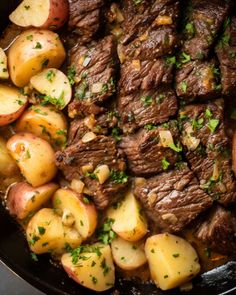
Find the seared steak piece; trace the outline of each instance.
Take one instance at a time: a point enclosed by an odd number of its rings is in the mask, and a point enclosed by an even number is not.
[[[231,18],[233,19],[228,19],[228,23],[226,23],[226,26],[225,31],[220,40],[216,48],[216,52],[219,60],[220,62],[220,67],[222,80],[221,81],[223,93],[227,95],[234,93],[236,93],[236,17]]]
[[[115,202],[122,192],[128,183],[128,179],[124,173],[125,167],[125,163],[122,156],[117,149],[115,140],[109,136],[98,135],[96,138],[88,142],[83,142],[83,139],[79,140],[62,151],[56,153],[56,163],[59,169],[61,169],[65,177],[68,181],[72,181],[74,179],[81,179],[89,189],[91,192],[92,197],[98,209],[103,209],[111,203]],[[112,175],[109,178],[104,184],[99,184],[93,171],[100,165],[108,165]]]
[[[202,212],[212,205],[212,199],[200,188],[197,180],[192,171],[189,170],[186,163],[182,163],[179,167],[174,170],[160,174],[148,179],[137,179],[134,190],[134,194],[140,201],[143,206],[148,217],[155,222],[155,225],[165,231],[172,232],[178,232],[183,229]]]
[[[161,172],[170,168],[178,161],[179,157],[179,153],[181,149],[178,142],[179,133],[176,121],[171,121],[157,127],[153,126],[147,126],[147,129],[140,129],[137,133],[130,135],[124,136],[120,144],[121,149],[123,150],[127,157],[128,167],[131,172],[135,175],[140,176],[153,175],[153,174]]]
[[[122,25],[123,32],[123,36],[121,40],[121,44],[127,44],[134,39],[143,35],[150,26],[154,24],[162,26],[166,25],[170,26],[174,28],[176,27],[177,20],[179,16],[179,1],[173,0],[141,0],[143,1],[123,0],[123,9],[122,13],[124,17],[124,21]]]
[[[233,220],[233,215],[232,217],[231,212],[219,206],[213,208],[206,217],[204,222],[200,224],[196,234],[197,238],[198,238],[203,242],[211,249],[216,251],[222,254],[232,254],[235,248],[234,239],[234,224],[236,220]]]
[[[105,112],[105,108],[102,107],[90,102],[86,100],[74,100],[69,104],[68,109],[68,114],[70,118],[74,118],[78,116],[81,117],[83,117],[92,114],[97,115],[97,114]]]
[[[114,93],[115,89],[114,77],[115,71],[115,44],[112,36],[108,36],[101,40],[91,42],[89,47],[76,45],[71,51],[71,66],[75,71],[75,98],[79,100],[83,100],[87,103],[97,103],[105,101],[109,97]]]
[[[229,11],[230,5],[231,0],[210,0],[212,1],[204,0],[193,0],[192,6],[188,22],[186,25],[186,30],[188,39],[184,42],[183,46],[183,50],[186,54],[190,55],[192,59],[203,59],[208,57],[209,52],[211,48],[214,43],[215,39],[218,34],[222,24]]]
[[[172,71],[173,67],[173,64],[167,62],[165,58],[159,58],[161,59],[146,61],[134,60],[131,62],[125,62],[121,67],[121,77],[119,83],[119,87],[120,95],[127,95],[136,91],[141,90],[149,90],[154,89],[163,85],[172,83],[173,77]]]
[[[106,113],[102,114],[96,116],[92,114],[88,116],[83,119],[75,119],[75,120],[71,122],[68,134],[68,145],[70,145],[77,142],[88,132],[93,132],[96,134],[104,135],[108,135],[108,131],[114,129],[118,122],[118,119],[113,112]]]
[[[157,124],[162,123],[169,120],[170,117],[175,115],[177,111],[177,101],[176,96],[174,91],[167,87],[156,90],[143,91],[135,92],[126,96],[122,96],[118,97],[118,110],[124,124],[123,129],[125,131],[131,132],[140,127],[142,127],[148,124]]]
[[[68,26],[69,26],[69,30],[76,34],[80,36],[79,41],[80,44],[88,43],[96,33],[100,26],[101,19],[102,13],[102,9],[105,2],[104,0],[70,0],[69,2],[70,12],[70,16]]]
[[[193,61],[185,64],[177,71],[176,76],[176,89],[177,95],[187,102],[191,102],[197,98],[204,99],[208,99],[213,97],[219,92],[220,88],[217,83],[218,78],[217,76],[218,72],[215,66],[214,61],[206,62],[197,61]]]
[[[179,119],[182,126],[182,133],[181,140],[186,150],[186,157],[190,164],[191,169],[195,172],[200,182],[201,187],[220,203],[226,205],[236,201],[236,183],[232,174],[231,167],[231,156],[229,152],[229,141],[225,131],[223,112],[224,105],[222,100],[218,100],[207,104],[189,105],[180,110],[180,115]]]
[[[175,47],[177,43],[177,39],[176,32],[173,28],[169,27],[161,27],[157,28],[151,28],[145,32],[144,36],[137,38],[127,45],[119,45],[118,51],[120,56],[124,59],[128,60],[132,59],[147,60],[151,60],[165,55],[172,54]]]

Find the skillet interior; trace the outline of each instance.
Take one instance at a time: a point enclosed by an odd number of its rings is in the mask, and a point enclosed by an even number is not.
[[[64,271],[52,265],[47,255],[39,257],[39,262],[34,262],[31,258],[24,235],[20,230],[16,223],[5,210],[1,204],[0,206],[0,260],[8,266],[11,270],[37,288],[48,294],[69,294],[73,295],[75,294],[88,295],[96,293],[84,288],[75,283],[68,277]],[[236,262],[229,262],[229,263],[202,275],[195,280],[193,290],[184,294],[200,295],[232,294],[236,294]],[[180,291],[176,290],[165,292],[161,291],[151,284],[142,284],[138,281],[124,281],[117,279],[116,289],[123,295],[129,294],[170,295],[180,294]],[[19,1],[15,0],[0,0],[0,33],[7,24],[9,13]],[[103,294],[111,294],[112,291],[100,293]]]

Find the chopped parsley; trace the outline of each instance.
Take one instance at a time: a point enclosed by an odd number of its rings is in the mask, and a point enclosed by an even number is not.
[[[191,59],[190,55],[189,55],[184,52],[182,52],[180,57],[181,63],[184,63],[182,64],[187,63],[192,60]]]
[[[84,202],[82,203],[89,204],[90,204],[90,201],[87,197],[83,197],[82,201]]]
[[[170,148],[176,152],[178,153],[182,151],[182,148],[180,144],[177,145],[177,146],[173,143],[169,145],[169,149]]]
[[[88,177],[92,178],[93,179],[97,179],[97,175],[93,172],[86,172],[85,176]]]
[[[96,253],[99,258],[102,254],[100,250],[102,248],[98,246],[83,245],[78,247],[77,248],[70,251],[72,259],[72,262],[75,266],[81,258],[81,260],[87,260],[91,257],[87,257],[85,256],[80,254],[87,253]]]
[[[140,100],[141,100],[141,101],[145,107],[150,106],[152,103],[152,97],[148,96],[142,96]]]
[[[208,127],[211,131],[211,133],[214,133],[218,126],[220,122],[219,119],[210,119],[207,126],[208,126]]]
[[[154,130],[158,127],[152,124],[148,124],[144,126],[145,129],[150,130]]]
[[[127,183],[129,178],[127,174],[123,171],[117,171],[113,169],[112,168],[110,175],[110,177],[113,182],[118,184],[122,184]]]
[[[41,64],[42,64],[42,68],[46,67],[48,65],[49,61],[49,59],[44,59]]]
[[[185,29],[188,35],[189,34],[192,38],[194,36],[195,32],[195,28],[193,24],[194,23],[187,23],[185,27]]]
[[[38,229],[38,231],[40,235],[44,235],[46,231],[47,230],[43,227],[39,226]]]
[[[40,240],[40,237],[39,237],[34,234],[33,233],[32,239],[28,241],[29,245],[33,245],[32,246],[39,240]]]
[[[121,134],[120,136],[121,130],[117,127],[113,127],[112,130],[112,135],[116,141],[120,141],[122,139]]]
[[[172,65],[176,64],[176,57],[174,56],[170,56],[172,57],[166,57],[165,60],[168,65]]]
[[[202,128],[203,127],[204,119],[202,118],[198,119],[194,118],[193,120],[192,118],[191,124],[194,130],[198,130]]]
[[[59,135],[65,135],[66,137],[67,133],[67,130],[65,129],[60,129],[56,131],[56,134]]]
[[[172,255],[174,258],[177,258],[181,255],[178,253],[176,253]]]
[[[50,82],[52,83],[54,78],[55,78],[56,74],[55,73],[53,70],[51,70],[47,72],[46,75],[46,79]]]
[[[26,39],[30,41],[33,41],[33,35],[30,35],[26,36]]]
[[[37,42],[34,48],[35,49],[42,49],[42,46],[40,42]]]
[[[187,88],[188,86],[186,81],[183,81],[180,86],[182,91],[184,92],[182,93],[186,93],[187,92]]]
[[[212,113],[210,109],[208,107],[205,112],[205,117],[209,119],[211,118],[213,114]]]
[[[75,80],[74,80],[76,73],[76,71],[74,67],[72,66],[70,67],[68,67],[67,72],[67,76],[71,85],[74,85],[75,84]]]
[[[35,253],[31,253],[31,257],[33,261],[37,262],[38,260],[38,258],[36,254]]]
[[[101,263],[100,266],[103,270],[103,275],[105,276],[109,273],[110,269],[110,266],[109,268],[106,262],[106,259],[104,258]]]
[[[98,229],[97,236],[99,241],[106,245],[111,243],[117,236],[115,232],[112,229],[112,225],[114,224],[115,220],[110,218],[107,218],[102,226]]]
[[[170,163],[166,160],[165,156],[161,161],[162,166],[163,170],[167,170],[170,165]]]

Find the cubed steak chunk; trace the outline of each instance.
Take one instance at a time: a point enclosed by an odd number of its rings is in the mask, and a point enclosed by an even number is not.
[[[224,107],[223,100],[217,100],[207,104],[189,105],[180,110],[179,120],[182,127],[181,141],[185,148],[186,152],[186,157],[190,164],[190,168],[195,172],[200,182],[202,188],[221,204],[226,205],[236,201],[236,183],[231,170],[231,156],[229,150],[229,141],[225,132],[224,115],[223,117]]]
[[[135,183],[134,194],[140,201],[148,217],[155,222],[155,225],[165,231],[172,232],[178,232],[182,230],[202,212],[204,211],[212,205],[212,200],[199,186],[198,182],[193,173],[188,168],[186,163],[182,163],[175,169],[155,176],[147,179],[136,179]]]
[[[178,161],[179,157],[179,153],[182,149],[178,141],[179,134],[177,125],[177,121],[171,121],[157,127],[156,126],[148,125],[145,129],[140,129],[137,133],[130,135],[124,136],[120,142],[120,146],[126,155],[129,169],[134,175],[141,176],[152,175],[166,170],[172,167]]]
[[[126,166],[123,158],[116,147],[116,142],[112,137],[108,136],[99,135],[91,139],[83,138],[74,144],[67,147],[64,151],[60,151],[56,153],[56,163],[59,169],[61,169],[65,177],[68,181],[72,181],[74,179],[78,179],[82,180],[90,191],[92,197],[98,209],[103,209],[111,203],[116,202],[128,183],[128,178],[124,172]],[[99,172],[99,168],[102,165],[107,165],[110,171],[110,174],[105,182],[101,184],[95,171]]]
[[[177,69],[176,78],[176,91],[178,96],[181,97],[184,101],[189,102],[193,101],[198,98],[201,99],[207,99],[215,97],[216,94],[220,92],[220,88],[218,84],[218,71],[215,65],[214,61],[207,62],[195,61],[191,61],[183,65],[178,71]]]
[[[173,75],[172,71],[173,67],[173,64],[167,62],[165,58],[159,58],[161,59],[146,61],[134,60],[131,62],[126,62],[121,65],[121,71],[120,75],[121,75],[119,83],[119,89],[120,95],[127,95],[136,91],[143,90],[149,90],[165,85],[171,84],[173,80]]]
[[[157,90],[141,91],[130,94],[126,96],[118,96],[118,110],[123,122],[123,131],[131,132],[140,127],[143,127],[148,124],[159,124],[168,121],[170,117],[175,115],[178,107],[175,92],[168,87],[164,87]]]
[[[232,215],[231,212],[219,206],[214,207],[216,208],[212,208],[212,209],[203,222],[200,224],[196,234],[197,238],[201,240],[204,243],[211,249],[222,254],[228,254],[232,255],[234,250],[236,250],[235,245],[235,230],[234,232],[235,225],[234,225],[236,221]]]
[[[144,34],[148,28],[152,25],[165,26],[167,25],[171,27],[175,28],[177,24],[177,20],[179,16],[179,1],[173,0],[145,0],[139,1],[127,0],[123,0],[123,8],[122,12],[124,19],[122,26],[123,31],[123,35],[121,41],[122,44],[126,44],[130,42],[134,39]]]
[[[208,57],[209,52],[213,45],[221,27],[229,11],[231,0],[210,0],[212,1],[204,0],[195,0],[190,2],[191,7],[189,19],[186,25],[187,41],[186,39],[183,45],[183,50],[186,54],[190,55],[192,59],[203,59]]]
[[[71,69],[75,71],[75,84],[74,88],[75,92],[75,100],[79,100],[81,104],[89,105],[98,104],[103,102],[112,95],[115,91],[115,81],[114,77],[115,73],[115,44],[114,40],[112,36],[108,36],[101,40],[91,42],[89,47],[85,46],[78,46],[78,43],[71,51]],[[70,113],[73,113],[73,110],[70,106],[69,109]],[[72,101],[72,107],[75,104]],[[74,108],[76,114],[77,109]]]
[[[221,81],[223,94],[227,95],[231,94],[231,95],[236,93],[236,17],[226,19],[229,21],[225,23],[225,30],[216,48],[216,52],[220,63],[221,77],[222,77]]]
[[[97,32],[100,26],[102,11],[105,1],[103,0],[70,0],[69,2],[70,12],[69,25],[69,30],[76,34],[80,37],[79,40],[79,44],[84,44],[90,42],[92,38]]]
[[[176,47],[177,41],[177,33],[173,28],[169,27],[166,28],[161,27],[157,28],[151,28],[146,31],[145,34],[135,39],[127,45],[119,45],[118,48],[119,56],[122,56],[122,59],[128,60],[132,59],[147,60],[152,60],[159,57],[173,53],[173,49]]]
[[[83,136],[88,132],[92,132],[96,134],[104,135],[108,135],[109,130],[116,130],[112,128],[117,128],[118,120],[117,116],[115,112],[106,112],[104,113],[96,116],[92,114],[88,116],[83,119],[76,119],[71,122],[68,134],[68,145],[70,145],[77,142],[82,139]]]

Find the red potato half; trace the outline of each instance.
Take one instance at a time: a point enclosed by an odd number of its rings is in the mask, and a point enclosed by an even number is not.
[[[46,141],[32,134],[28,133],[19,133],[10,138],[7,143],[7,147],[11,155],[16,161],[19,168],[22,174],[26,179],[32,186],[37,187],[45,184],[52,180],[55,177],[57,170],[55,163],[55,158],[54,151],[50,144]]]
[[[49,183],[39,187],[35,188],[25,182],[21,182],[13,185],[10,188],[7,195],[7,207],[9,210],[11,215],[13,215],[20,219],[24,219],[31,213],[38,211],[44,203],[48,201],[56,190],[58,189],[58,185],[54,183]]]
[[[67,21],[69,13],[69,5],[67,0],[24,0],[9,16],[10,20],[15,24],[22,27],[29,27],[33,26],[34,27],[55,30],[63,26],[66,21]]]
[[[27,97],[21,94],[17,88],[4,85],[0,85],[0,126],[1,126],[7,125],[19,118],[24,111],[27,105],[28,101],[27,102]]]
[[[97,212],[93,203],[86,204],[83,200],[83,196],[69,189],[60,189],[56,191],[53,197],[53,207],[56,209],[60,209],[63,213],[66,219],[73,218],[73,222],[74,226],[80,234],[84,240],[91,236],[94,232],[96,228],[97,224]]]

